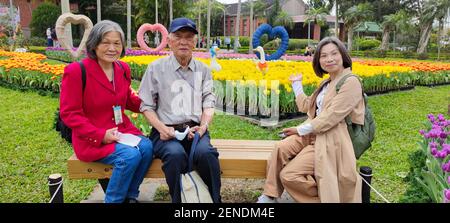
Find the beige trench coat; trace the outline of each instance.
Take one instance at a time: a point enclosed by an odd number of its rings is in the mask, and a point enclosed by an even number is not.
[[[328,79],[323,81],[318,89],[310,96],[302,94],[297,97],[296,101],[299,111],[307,113],[308,117],[307,121],[313,126],[313,134],[316,134],[315,150],[314,173],[318,188],[318,194],[321,202],[361,202],[361,178],[356,168],[356,160],[351,140],[347,130],[347,126],[344,119],[350,114],[353,123],[363,124],[365,111],[361,85],[358,79],[354,77],[349,77],[341,87],[339,94],[336,94],[336,85],[341,78],[345,75],[351,73],[350,68],[347,68],[333,80]],[[322,86],[329,82],[328,89],[324,97],[323,107],[319,116],[315,117],[316,109],[316,98]]]

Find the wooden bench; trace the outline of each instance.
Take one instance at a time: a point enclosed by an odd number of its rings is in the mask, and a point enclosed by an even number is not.
[[[263,140],[234,140],[212,139],[211,144],[218,149],[222,178],[266,178],[266,173],[267,161],[277,141]],[[98,179],[105,192],[112,172],[112,166],[96,162],[83,162],[77,159],[76,155],[72,155],[67,161],[69,178],[74,179]],[[164,178],[164,174],[161,168],[161,160],[155,159],[152,164],[147,173],[145,178]],[[367,184],[363,182],[362,187],[362,203],[370,203],[370,188]],[[360,171],[363,178],[370,183],[372,176],[372,170],[368,167],[361,167]]]
[[[266,178],[266,171],[267,161],[274,147],[276,141],[262,140],[234,140],[212,139],[211,144],[218,149],[221,172],[221,176],[225,178]],[[75,154],[69,158],[67,163],[68,167],[68,174],[70,179],[101,179],[110,178],[112,171],[112,166],[96,162],[83,162],[77,159]],[[147,173],[146,178],[163,178],[164,174],[161,168],[161,160],[155,159],[152,164]]]

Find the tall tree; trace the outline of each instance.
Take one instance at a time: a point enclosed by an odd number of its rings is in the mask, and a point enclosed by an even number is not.
[[[211,29],[210,31],[211,25],[211,0],[208,0],[207,7],[207,48],[210,48],[210,39]]]
[[[386,15],[385,15],[382,23],[383,33],[382,37],[382,41],[380,49],[384,51],[388,50],[389,41],[391,32],[397,30],[399,26],[400,27],[405,26],[401,24],[405,24],[409,18],[404,10],[401,10],[394,14]]]
[[[445,18],[448,16],[449,16],[450,0],[443,0],[445,1],[440,4],[442,8],[438,10],[436,14],[436,18],[438,21],[437,41],[438,51],[438,55],[437,59],[439,60],[440,59],[441,41],[442,34],[444,23]]]
[[[280,3],[279,0],[275,0],[275,1],[272,7],[271,11],[268,16],[267,20],[270,25],[274,25],[276,19],[282,10],[281,9]]]
[[[293,29],[295,24],[292,18],[287,12],[283,11],[279,13],[275,19],[273,25],[276,26],[282,26],[289,27],[289,29]]]
[[[348,31],[348,39],[347,44],[348,44],[347,48],[351,53],[353,41],[353,31],[355,27],[356,27],[362,22],[366,21],[372,17],[372,8],[371,4],[367,3],[361,3],[359,4],[351,7],[345,11],[343,15],[344,23]]]
[[[418,24],[420,32],[420,36],[417,49],[417,53],[420,54],[426,53],[427,48],[429,40],[431,35],[433,22],[435,21],[442,12],[447,13],[450,4],[450,0],[404,0],[404,6],[409,10],[413,12],[418,19],[419,23]]]
[[[170,20],[170,24],[172,22],[173,18],[173,0],[169,0],[169,9],[170,7],[169,11],[170,17],[169,15]]]
[[[237,15],[235,27],[235,37],[233,47],[235,53],[238,53],[238,43],[240,46],[239,39],[240,23],[241,5],[241,0],[238,1]]]
[[[253,52],[253,40],[252,35],[253,37],[254,21],[254,17],[253,19],[254,14],[253,11],[254,7],[253,0],[249,0],[250,4],[250,19],[249,17],[250,23],[250,30],[249,47],[249,54],[252,54]]]
[[[306,16],[307,16],[304,22],[304,26],[308,25],[308,42],[309,44],[310,34],[310,24],[312,21],[315,27],[317,26],[321,27],[325,25],[327,21],[326,17],[329,13],[330,10],[327,4],[318,4],[317,0],[316,0],[311,3],[310,2],[309,8],[306,12]],[[320,28],[318,29],[314,29],[316,30],[320,30]]]

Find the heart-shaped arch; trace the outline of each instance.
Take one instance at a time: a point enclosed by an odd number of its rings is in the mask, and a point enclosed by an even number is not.
[[[64,13],[57,19],[55,27],[58,40],[63,48],[67,50],[73,58],[78,58],[81,54],[82,50],[84,50],[86,46],[86,42],[91,31],[93,27],[93,23],[87,16],[81,15],[77,15],[70,13]],[[73,50],[70,45],[67,41],[68,38],[65,34],[65,26],[70,23],[73,24],[80,24],[84,26],[84,33],[81,41],[77,51]]]

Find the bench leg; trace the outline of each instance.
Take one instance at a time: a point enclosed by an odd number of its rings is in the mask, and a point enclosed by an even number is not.
[[[109,183],[109,181],[111,179],[108,178],[104,178],[106,179],[98,179],[99,182],[104,192],[105,194]]]
[[[371,168],[366,166],[362,166],[361,168],[360,166],[360,174],[362,178],[370,184],[371,184],[372,174],[372,170]],[[370,191],[371,189],[367,183],[363,181],[362,184],[362,203],[370,203]]]

